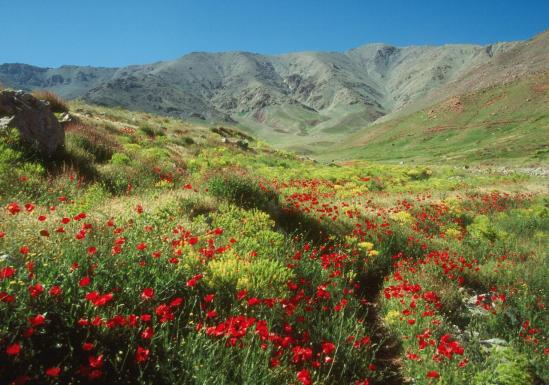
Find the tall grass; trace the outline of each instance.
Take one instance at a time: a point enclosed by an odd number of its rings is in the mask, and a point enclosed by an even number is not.
[[[32,92],[32,95],[38,99],[43,100],[48,102],[52,111],[57,113],[68,112],[69,108],[67,102],[60,97],[56,94],[50,91],[44,90],[37,90]]]

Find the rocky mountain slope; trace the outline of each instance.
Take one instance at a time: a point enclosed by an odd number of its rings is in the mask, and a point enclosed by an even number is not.
[[[177,60],[125,67],[120,69],[65,66],[55,69],[47,69],[18,64],[0,64],[0,82],[15,88],[30,89],[43,88],[52,90],[68,98],[82,97],[89,102],[175,116],[236,124],[275,144],[297,146],[319,142],[330,143],[385,116],[392,116],[398,112],[415,110],[460,92],[508,80],[546,67],[549,60],[549,31],[529,41],[496,44],[487,46],[461,45],[395,47],[383,44],[370,44],[344,52],[303,52],[272,56],[243,52],[211,53],[191,53]]]
[[[530,167],[537,167],[541,165],[546,169],[549,152],[549,69],[508,82],[455,96],[418,111],[365,127],[349,135],[341,143],[316,149],[319,156],[328,159],[361,159],[391,161],[410,163],[437,163],[448,162],[454,164],[489,163],[500,166],[507,165]]]

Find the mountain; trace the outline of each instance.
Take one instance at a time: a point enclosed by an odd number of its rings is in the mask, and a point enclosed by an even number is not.
[[[501,166],[506,165],[533,167],[546,164],[549,159],[549,69],[534,74],[517,78],[504,84],[498,84],[455,96],[415,112],[373,124],[349,135],[340,143],[318,150],[318,157],[328,160],[359,159],[413,163],[448,163],[455,164],[490,163]]]
[[[61,96],[70,99],[77,98],[82,96],[91,89],[112,78],[117,69],[112,68],[69,66],[62,66],[58,68],[44,68],[23,64],[16,63],[12,64],[0,64],[0,82],[6,86],[17,89],[29,90],[40,89],[47,89],[55,92]]]
[[[198,119],[238,126],[276,145],[304,152],[340,141],[349,134],[375,122],[415,111],[453,95],[499,83],[503,83],[547,67],[549,62],[549,31],[524,42],[499,43],[485,46],[471,45],[419,46],[399,47],[383,44],[369,44],[344,52],[302,52],[273,56],[244,52],[210,53],[191,53],[176,60],[121,68],[103,68],[64,66],[56,69],[42,68],[19,64],[0,64],[0,82],[12,87],[27,89],[43,88],[52,90],[68,98],[82,98],[92,103],[181,117]]]

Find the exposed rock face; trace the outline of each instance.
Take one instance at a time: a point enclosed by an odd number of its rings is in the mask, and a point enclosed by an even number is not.
[[[49,104],[36,98],[30,94],[20,91],[2,91],[0,94],[0,131],[7,129],[9,127],[17,128],[23,140],[37,148],[43,155],[50,156],[60,147],[64,145],[64,131],[57,119],[50,109]]]

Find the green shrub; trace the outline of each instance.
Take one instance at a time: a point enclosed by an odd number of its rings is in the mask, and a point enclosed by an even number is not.
[[[151,138],[154,138],[158,136],[164,136],[166,135],[163,129],[154,127],[146,123],[145,123],[140,126],[139,125],[139,129],[142,133]]]
[[[474,378],[473,385],[530,385],[534,382],[529,371],[529,367],[527,358],[518,352],[510,348],[505,348],[499,347],[492,350],[486,362],[487,368],[478,373]]]
[[[111,157],[111,163],[114,165],[126,165],[130,164],[131,160],[130,159],[126,154],[122,153],[114,153]]]
[[[266,258],[251,259],[238,257],[234,252],[230,251],[221,258],[211,261],[208,266],[206,281],[209,286],[217,291],[226,291],[229,287],[238,290],[247,290],[251,295],[266,298],[283,295],[286,291],[286,283],[293,277],[293,273],[281,262]]]
[[[416,168],[418,169],[413,169],[406,171],[406,175],[412,180],[425,180],[430,178],[432,174],[432,170],[427,168]]]
[[[78,134],[70,133],[66,136],[66,146],[70,151],[78,153],[94,162],[101,163],[109,161],[112,155],[112,148],[108,147],[97,140],[93,140],[87,137]]]
[[[474,238],[481,239],[486,239],[492,242],[494,242],[499,239],[503,239],[507,237],[507,233],[496,228],[489,218],[485,215],[479,215],[473,219],[473,223],[466,228]]]
[[[239,206],[246,208],[265,208],[270,202],[274,202],[277,198],[274,192],[265,188],[261,188],[258,180],[246,176],[230,175],[216,175],[209,179],[208,186],[209,192],[215,197],[226,200]]]
[[[194,138],[186,136],[178,140],[178,142],[182,144],[187,146],[195,144]]]
[[[129,185],[132,184],[132,177],[133,171],[130,167],[126,166],[116,165],[109,165],[103,167],[101,171],[101,180],[106,190],[115,195],[121,194],[127,191]]]

